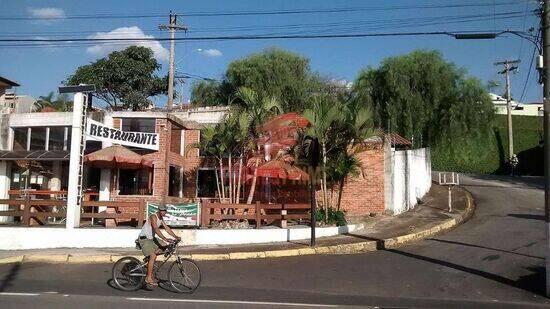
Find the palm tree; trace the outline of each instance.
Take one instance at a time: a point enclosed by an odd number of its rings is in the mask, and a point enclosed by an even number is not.
[[[65,112],[72,111],[72,106],[73,102],[69,99],[67,95],[65,94],[58,95],[54,101],[54,92],[52,91],[46,96],[40,96],[35,105],[35,111],[39,112],[43,110],[48,107],[60,112]]]
[[[39,112],[43,110],[47,107],[51,107],[53,108],[54,97],[54,93],[53,91],[48,94],[49,95],[44,96],[40,96],[36,103],[35,104],[35,111]]]
[[[312,108],[304,110],[303,116],[309,121],[310,125],[306,130],[306,135],[313,137],[317,139],[321,148],[321,164],[322,172],[321,187],[323,202],[323,206],[325,210],[325,222],[327,219],[328,213],[327,184],[326,186],[327,176],[326,170],[327,166],[327,159],[331,146],[327,145],[330,139],[336,125],[343,120],[342,113],[341,114],[342,108],[338,102],[325,95],[313,97],[313,101]],[[334,145],[334,141],[332,141],[330,145]]]
[[[320,146],[320,151],[322,174],[321,187],[323,202],[323,206],[325,210],[325,220],[328,220],[328,207],[332,205],[332,199],[329,200],[327,194],[328,190],[327,185],[327,171],[329,163],[331,167],[332,179],[336,179],[340,182],[339,195],[337,204],[339,208],[344,180],[349,174],[353,174],[358,167],[359,161],[354,158],[354,154],[355,146],[372,134],[373,130],[372,113],[367,107],[354,101],[344,97],[338,97],[327,95],[318,95],[313,98],[312,107],[304,111],[304,116],[310,123],[310,127],[307,128],[305,134],[318,139]]]
[[[236,112],[241,115],[240,116],[241,129],[245,129],[249,139],[245,144],[249,146],[259,138],[259,127],[270,117],[282,113],[282,108],[279,100],[274,97],[263,97],[250,88],[244,87],[240,87],[236,94],[236,101],[238,108]],[[247,204],[251,204],[254,196],[257,180],[257,171],[259,164],[259,158],[256,158],[253,177],[249,194],[247,200]],[[254,148],[250,149],[252,153],[258,153],[259,151],[258,147],[255,144]]]

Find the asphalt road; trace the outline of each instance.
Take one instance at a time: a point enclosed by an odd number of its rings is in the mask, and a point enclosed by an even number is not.
[[[110,265],[54,265],[36,264],[4,265],[0,267],[0,303],[2,308],[94,308],[105,307],[130,308],[176,307],[195,308],[325,308],[355,306],[446,308],[503,308],[550,307],[550,302],[542,295],[544,288],[544,246],[543,195],[542,180],[534,178],[500,178],[485,176],[460,178],[476,199],[477,211],[469,221],[446,234],[403,248],[354,255],[332,256],[313,256],[235,261],[199,262],[204,277],[201,287],[192,295],[180,295],[158,288],[152,291],[122,292],[114,289],[109,285]]]

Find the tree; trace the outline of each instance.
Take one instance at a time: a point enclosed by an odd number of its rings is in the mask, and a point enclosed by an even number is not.
[[[62,94],[58,95],[54,101],[54,92],[52,91],[46,96],[40,96],[36,103],[35,101],[34,107],[35,111],[41,112],[46,108],[50,108],[56,111],[65,112],[72,111],[73,102],[69,99],[67,94]]]
[[[246,87],[241,87],[237,92],[236,96],[238,99],[239,105],[237,105],[236,111],[239,115],[239,122],[244,135],[249,139],[242,144],[248,146],[248,150],[252,153],[259,153],[259,150],[256,145],[259,135],[258,128],[270,117],[282,113],[283,110],[279,101],[274,97],[263,97],[253,90]],[[254,173],[247,201],[247,204],[251,204],[255,191],[257,179],[257,171],[260,161],[258,157],[255,159]]]
[[[107,103],[112,109],[122,108],[126,109],[139,110],[146,108],[151,104],[149,97],[167,93],[168,81],[167,77],[162,78],[155,75],[155,72],[159,70],[161,66],[153,56],[153,52],[150,48],[134,46],[130,46],[124,50],[112,52],[106,57],[84,66],[79,67],[64,83],[68,85],[89,84],[94,84],[97,90],[95,96]]]
[[[214,81],[207,81],[201,80],[192,84],[191,91],[191,104],[194,106],[214,106],[223,105],[227,103],[226,98],[221,91],[221,83]]]
[[[344,182],[347,175],[355,175],[361,163],[355,158],[356,146],[360,144],[373,133],[373,126],[372,113],[368,107],[344,93],[345,94],[321,94],[313,97],[312,108],[304,110],[304,117],[310,122],[310,126],[305,130],[305,135],[318,139],[320,147],[321,169],[321,188],[325,218],[325,222],[328,218],[328,208],[333,208],[333,199],[328,197],[329,180],[333,183],[330,187],[333,193],[334,183],[339,183],[337,209],[339,209]]]
[[[491,101],[479,80],[466,77],[465,71],[445,61],[439,52],[418,50],[409,54],[385,59],[379,68],[367,68],[360,73],[354,85],[353,95],[356,100],[372,107],[378,127],[382,127],[389,131],[394,131],[412,140],[414,146],[432,145],[454,136],[465,136],[470,132],[487,133],[493,118],[492,105]],[[465,118],[463,112],[470,118]]]
[[[198,106],[219,105],[225,105],[236,91],[243,86],[254,91],[261,97],[275,98],[279,100],[282,108],[286,112],[295,111],[300,112],[306,109],[310,95],[324,85],[320,78],[311,72],[308,59],[297,54],[279,49],[269,49],[230,63],[224,77],[221,82],[201,81],[194,84],[192,91],[192,102]]]

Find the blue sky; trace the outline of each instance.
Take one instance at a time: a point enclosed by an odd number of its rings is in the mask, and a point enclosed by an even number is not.
[[[196,0],[180,1],[16,1],[0,0],[0,33],[0,38],[71,38],[120,36],[142,36],[167,37],[167,33],[157,30],[158,25],[167,23],[169,10],[180,13],[251,11],[314,10],[341,8],[355,8],[346,12],[303,14],[232,16],[199,16],[179,17],[178,21],[189,27],[188,37],[201,36],[310,33],[315,34],[379,32],[501,30],[525,30],[538,25],[538,19],[530,12],[537,7],[537,0],[465,0],[321,1],[289,0],[255,1],[251,0],[231,1]],[[284,40],[179,42],[176,46],[176,67],[180,71],[211,78],[220,78],[229,63],[234,60],[270,47],[281,47],[310,58],[312,70],[330,78],[353,81],[360,70],[368,66],[377,66],[385,57],[403,54],[419,48],[439,50],[447,60],[467,69],[468,73],[484,81],[496,80],[503,86],[503,77],[497,74],[498,69],[492,63],[506,58],[522,60],[519,73],[512,75],[512,95],[520,98],[525,83],[532,51],[532,44],[510,35],[493,40],[457,40],[446,36]],[[78,67],[100,58],[117,46],[70,44],[21,48],[22,46],[0,46],[0,76],[20,82],[18,93],[39,96],[55,90],[60,83]],[[527,87],[524,102],[541,101],[541,90],[537,82],[537,73],[533,71]],[[70,19],[76,15],[106,15],[146,15],[165,14],[166,17],[119,18],[113,19]],[[161,74],[166,74],[168,43],[152,43],[156,56],[163,65]],[[55,16],[60,18],[53,20],[1,20],[1,17],[27,17]],[[189,100],[189,84],[185,84],[183,90],[185,100]],[[450,6],[482,3],[488,6],[462,7]],[[164,105],[165,98],[156,98],[157,105]]]

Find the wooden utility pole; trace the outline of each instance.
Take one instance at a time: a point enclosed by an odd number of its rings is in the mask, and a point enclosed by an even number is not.
[[[506,90],[507,112],[508,139],[508,158],[510,162],[514,155],[513,131],[512,124],[512,117],[511,96],[510,72],[518,69],[518,67],[512,65],[520,63],[520,60],[505,60],[503,61],[494,63],[495,66],[503,65],[504,69],[498,73],[501,74],[505,74],[506,84]]]
[[[177,25],[177,15],[170,10],[169,21],[169,25],[159,25],[159,30],[168,30],[170,33],[170,44],[169,67],[169,71],[168,94],[167,109],[170,110],[173,108],[174,86],[174,66],[175,44],[175,32],[180,30],[187,31],[188,27]]]

